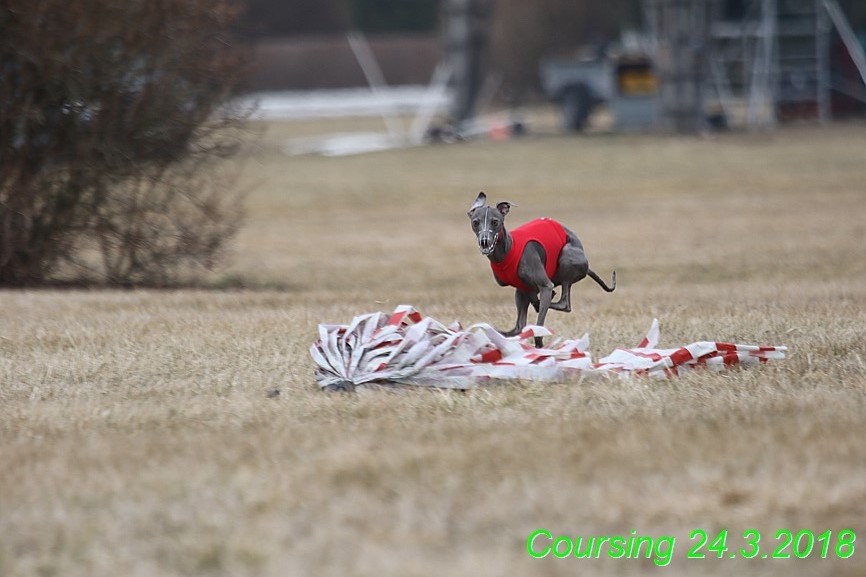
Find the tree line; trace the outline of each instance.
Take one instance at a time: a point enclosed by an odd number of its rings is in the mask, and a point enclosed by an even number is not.
[[[242,34],[251,38],[344,33],[353,29],[373,34],[382,33],[434,33],[437,27],[441,0],[247,0],[245,13],[238,24]]]

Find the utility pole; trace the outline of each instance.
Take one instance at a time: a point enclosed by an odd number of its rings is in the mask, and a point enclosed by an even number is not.
[[[451,69],[454,97],[450,113],[452,118],[458,125],[475,116],[478,97],[484,80],[490,32],[490,24],[493,5],[492,0],[445,0],[444,39],[446,57]]]

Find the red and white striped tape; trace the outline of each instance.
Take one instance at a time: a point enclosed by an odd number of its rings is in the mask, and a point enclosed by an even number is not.
[[[317,367],[314,375],[321,388],[348,388],[373,383],[395,383],[409,385],[464,389],[492,379],[515,379],[539,381],[555,381],[584,376],[603,375],[669,377],[696,367],[704,367],[720,370],[733,365],[749,366],[784,357],[788,347],[746,345],[707,341],[696,342],[679,348],[658,349],[659,332],[658,321],[654,320],[648,333],[636,348],[617,349],[594,364],[588,351],[589,335],[573,340],[558,339],[545,348],[533,347],[534,337],[551,337],[552,333],[543,327],[527,326],[519,336],[505,337],[488,324],[475,324],[464,330],[458,323],[447,326],[421,314],[409,305],[400,305],[391,315],[380,312],[356,316],[349,325],[319,325],[319,338],[311,347],[310,352]]]

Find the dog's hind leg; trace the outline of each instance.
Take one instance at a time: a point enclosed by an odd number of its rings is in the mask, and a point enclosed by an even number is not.
[[[551,303],[550,308],[553,310],[569,313],[567,312],[571,312],[570,295],[571,287],[573,283],[569,281],[563,281],[561,284],[561,295],[558,301]]]
[[[554,281],[561,286],[562,291],[559,300],[551,304],[551,309],[563,312],[571,312],[570,293],[573,284],[583,279],[589,271],[589,265],[582,244],[573,232],[568,231],[568,242],[563,248],[559,257],[557,270]]]

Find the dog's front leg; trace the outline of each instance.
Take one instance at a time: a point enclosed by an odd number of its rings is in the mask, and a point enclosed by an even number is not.
[[[517,310],[517,318],[515,326],[512,330],[501,333],[505,336],[509,337],[518,335],[526,325],[529,303],[530,305],[530,295],[520,290],[515,290],[515,303]]]
[[[540,288],[539,293],[539,309],[537,323],[538,326],[544,326],[546,315],[550,307],[553,293],[553,286],[552,282],[548,282],[548,284]],[[543,339],[540,337],[535,337],[535,343],[536,347],[541,348],[543,345]]]

